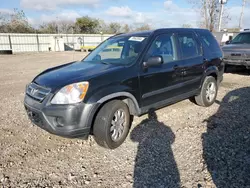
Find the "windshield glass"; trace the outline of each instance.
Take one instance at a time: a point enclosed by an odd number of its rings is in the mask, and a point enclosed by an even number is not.
[[[84,59],[83,60],[84,62],[97,63],[112,64],[123,65],[127,65],[133,63],[137,58],[144,47],[146,43],[147,37],[143,36],[116,36],[118,37],[111,38],[107,40],[98,47],[90,54]]]
[[[233,39],[231,43],[234,44],[242,44],[246,43],[250,44],[250,33],[241,33],[239,34]]]

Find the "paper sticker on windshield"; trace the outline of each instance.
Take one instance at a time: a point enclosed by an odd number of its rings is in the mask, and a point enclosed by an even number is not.
[[[129,41],[134,41],[141,42],[146,38],[144,37],[131,37],[130,36]]]

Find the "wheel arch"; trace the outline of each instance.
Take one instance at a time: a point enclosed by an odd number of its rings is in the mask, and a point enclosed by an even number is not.
[[[210,66],[212,67],[208,67],[205,71],[204,75],[203,76],[201,85],[202,85],[206,77],[211,76],[213,76],[216,80],[217,81],[218,81],[219,71],[217,67],[215,66]]]
[[[113,93],[101,98],[101,99],[98,100],[97,103],[101,104],[98,110],[97,111],[106,103],[112,100],[121,100],[125,103],[126,103],[129,109],[131,115],[136,115],[136,116],[140,115],[141,110],[140,109],[138,102],[134,96],[131,93],[127,92],[115,92],[117,93]]]

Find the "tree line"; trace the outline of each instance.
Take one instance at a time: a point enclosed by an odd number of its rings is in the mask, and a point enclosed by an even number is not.
[[[33,26],[29,23],[24,11],[22,10],[14,9],[14,11],[6,13],[0,12],[0,33],[47,33],[51,34],[62,33],[74,33],[97,34],[101,34],[99,33],[108,34],[113,34],[123,32],[150,30],[151,28],[149,24],[140,24],[135,25],[123,24],[116,22],[112,22],[108,23],[100,19],[93,18],[88,16],[83,16],[78,18],[74,21],[68,21],[58,18],[57,21],[52,21],[44,23],[36,27]]]
[[[111,34],[123,32],[139,31],[148,30],[152,29],[149,24],[123,24],[116,22],[106,22],[103,20],[87,16],[83,16],[78,18],[74,21],[68,21],[58,18],[57,21],[52,21],[44,23],[36,27],[33,26],[29,23],[24,11],[16,9],[13,10],[15,11],[7,13],[0,12],[0,33],[48,33],[52,34],[59,33],[82,33],[91,34],[89,33],[98,34],[102,33],[105,34]],[[197,25],[201,28],[206,28],[212,32],[217,31],[218,26],[219,22],[220,8],[221,8],[219,0],[187,0],[192,6],[195,11],[200,12],[201,16]],[[223,13],[223,17],[222,28],[226,28],[227,24],[231,19],[229,15],[229,11],[227,7]],[[191,27],[193,26],[185,22],[182,27]],[[239,31],[241,28],[230,28],[234,31]]]

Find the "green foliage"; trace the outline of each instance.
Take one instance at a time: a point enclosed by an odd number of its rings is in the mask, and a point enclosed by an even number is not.
[[[80,18],[78,18],[76,19],[75,28],[76,26],[76,31],[77,31],[81,33],[96,33],[98,32],[97,29],[99,25],[99,21],[97,19],[88,17],[89,16],[84,16]]]
[[[135,25],[122,24],[118,22],[114,22],[108,23],[100,19],[92,18],[88,16],[84,16],[76,19],[75,22],[71,21],[63,20],[59,18],[57,21],[52,21],[41,25],[35,30],[28,22],[28,20],[23,10],[14,9],[14,12],[0,12],[0,33],[46,33],[50,34],[63,33],[72,33],[95,34],[101,34],[99,33],[108,34],[113,34],[122,32],[127,33],[133,31],[138,31],[149,30],[151,29],[150,25],[146,24],[133,24]]]

